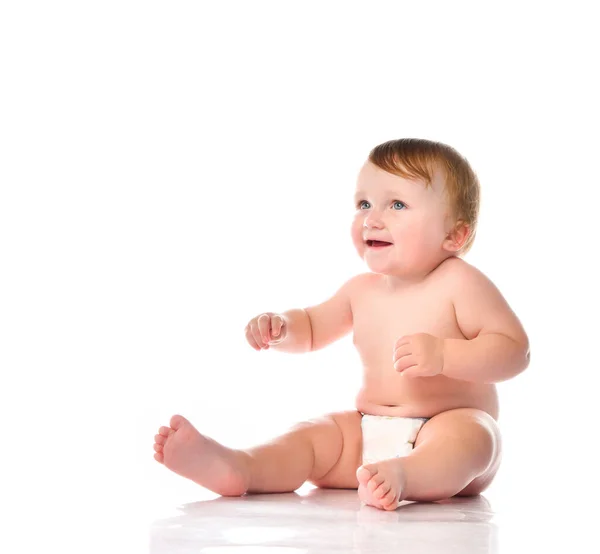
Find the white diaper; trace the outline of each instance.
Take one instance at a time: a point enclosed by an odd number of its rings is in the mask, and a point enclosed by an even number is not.
[[[361,421],[363,444],[363,464],[372,463],[385,459],[405,456],[411,452],[418,433],[423,425],[430,418],[415,418],[380,416],[364,414]]]

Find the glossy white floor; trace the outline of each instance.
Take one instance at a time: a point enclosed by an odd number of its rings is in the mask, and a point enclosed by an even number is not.
[[[428,504],[407,503],[394,512],[385,513],[363,505],[359,502],[355,491],[308,489],[303,488],[296,493],[286,494],[247,496],[240,499],[222,498],[200,501],[180,506],[177,515],[155,520],[151,528],[151,553],[185,553],[195,549],[205,553],[233,552],[313,553],[342,552],[368,553],[387,552],[398,548],[427,552],[447,552],[452,545],[459,546],[461,552],[485,553],[498,552],[499,529],[488,501],[482,497],[471,499]]]
[[[306,485],[294,493],[248,496],[236,499],[198,493],[198,500],[177,505],[164,505],[154,513],[172,512],[150,521],[150,553],[156,554],[196,552],[206,554],[248,554],[260,552],[278,554],[313,554],[331,552],[371,553],[404,551],[430,554],[453,552],[480,554],[527,552],[545,548],[575,549],[582,552],[592,551],[596,542],[590,517],[589,499],[557,494],[556,482],[549,481],[545,492],[532,488],[514,496],[508,483],[500,481],[486,493],[478,497],[431,503],[404,502],[395,512],[383,512],[361,504],[354,490],[321,490]]]

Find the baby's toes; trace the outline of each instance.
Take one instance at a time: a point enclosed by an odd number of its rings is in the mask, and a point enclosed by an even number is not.
[[[356,476],[360,484],[364,487],[366,487],[372,475],[370,471],[363,466],[360,466],[356,472]]]
[[[167,439],[167,437],[163,435],[159,434],[158,434],[153,438],[155,438],[155,442],[160,445],[164,445]]]
[[[371,478],[367,486],[367,490],[371,493],[372,493],[384,482],[384,478],[379,474],[377,474]]]
[[[164,456],[162,452],[158,452],[154,454],[154,459],[161,463],[165,462],[164,461]]]
[[[381,499],[382,507],[387,510],[395,510],[398,505],[398,496],[397,491],[391,490]]]
[[[161,426],[159,430],[159,434],[165,437],[166,439],[172,431],[173,430],[169,427]]]
[[[154,446],[154,450],[157,452],[163,452],[163,445],[155,443]]]
[[[385,497],[387,496],[391,489],[391,484],[384,482],[374,491],[373,495],[376,499],[381,500]],[[393,499],[393,494],[392,497]]]

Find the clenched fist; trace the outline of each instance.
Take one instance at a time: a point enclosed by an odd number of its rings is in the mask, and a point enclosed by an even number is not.
[[[245,329],[245,335],[249,344],[256,350],[268,349],[270,345],[275,345],[281,343],[285,338],[287,334],[287,328],[283,316],[270,312],[266,312],[255,317],[248,323]]]
[[[426,377],[435,376],[441,374],[444,366],[444,340],[426,333],[419,333],[401,337],[394,343],[393,361],[394,368],[404,376],[413,377]]]

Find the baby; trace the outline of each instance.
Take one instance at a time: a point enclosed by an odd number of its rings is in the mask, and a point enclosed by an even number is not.
[[[491,484],[501,461],[501,438],[497,422],[499,406],[495,383],[517,376],[529,365],[529,340],[519,320],[492,282],[460,257],[470,249],[475,236],[479,205],[479,180],[468,163],[456,150],[442,143],[418,139],[400,139],[375,146],[359,173],[355,197],[356,210],[351,233],[355,249],[371,271],[351,277],[332,297],[319,305],[278,313],[266,312],[252,319],[245,328],[245,338],[256,351],[271,349],[295,353],[318,350],[353,331],[353,342],[363,363],[363,381],[355,403],[356,410],[332,413],[294,425],[285,434],[259,446],[243,450],[229,448],[200,433],[185,417],[174,415],[155,437],[155,459],[175,472],[219,494],[227,496],[294,491],[307,481],[319,487],[357,489],[362,503],[384,510],[395,510],[402,500],[432,501],[479,494]]]

